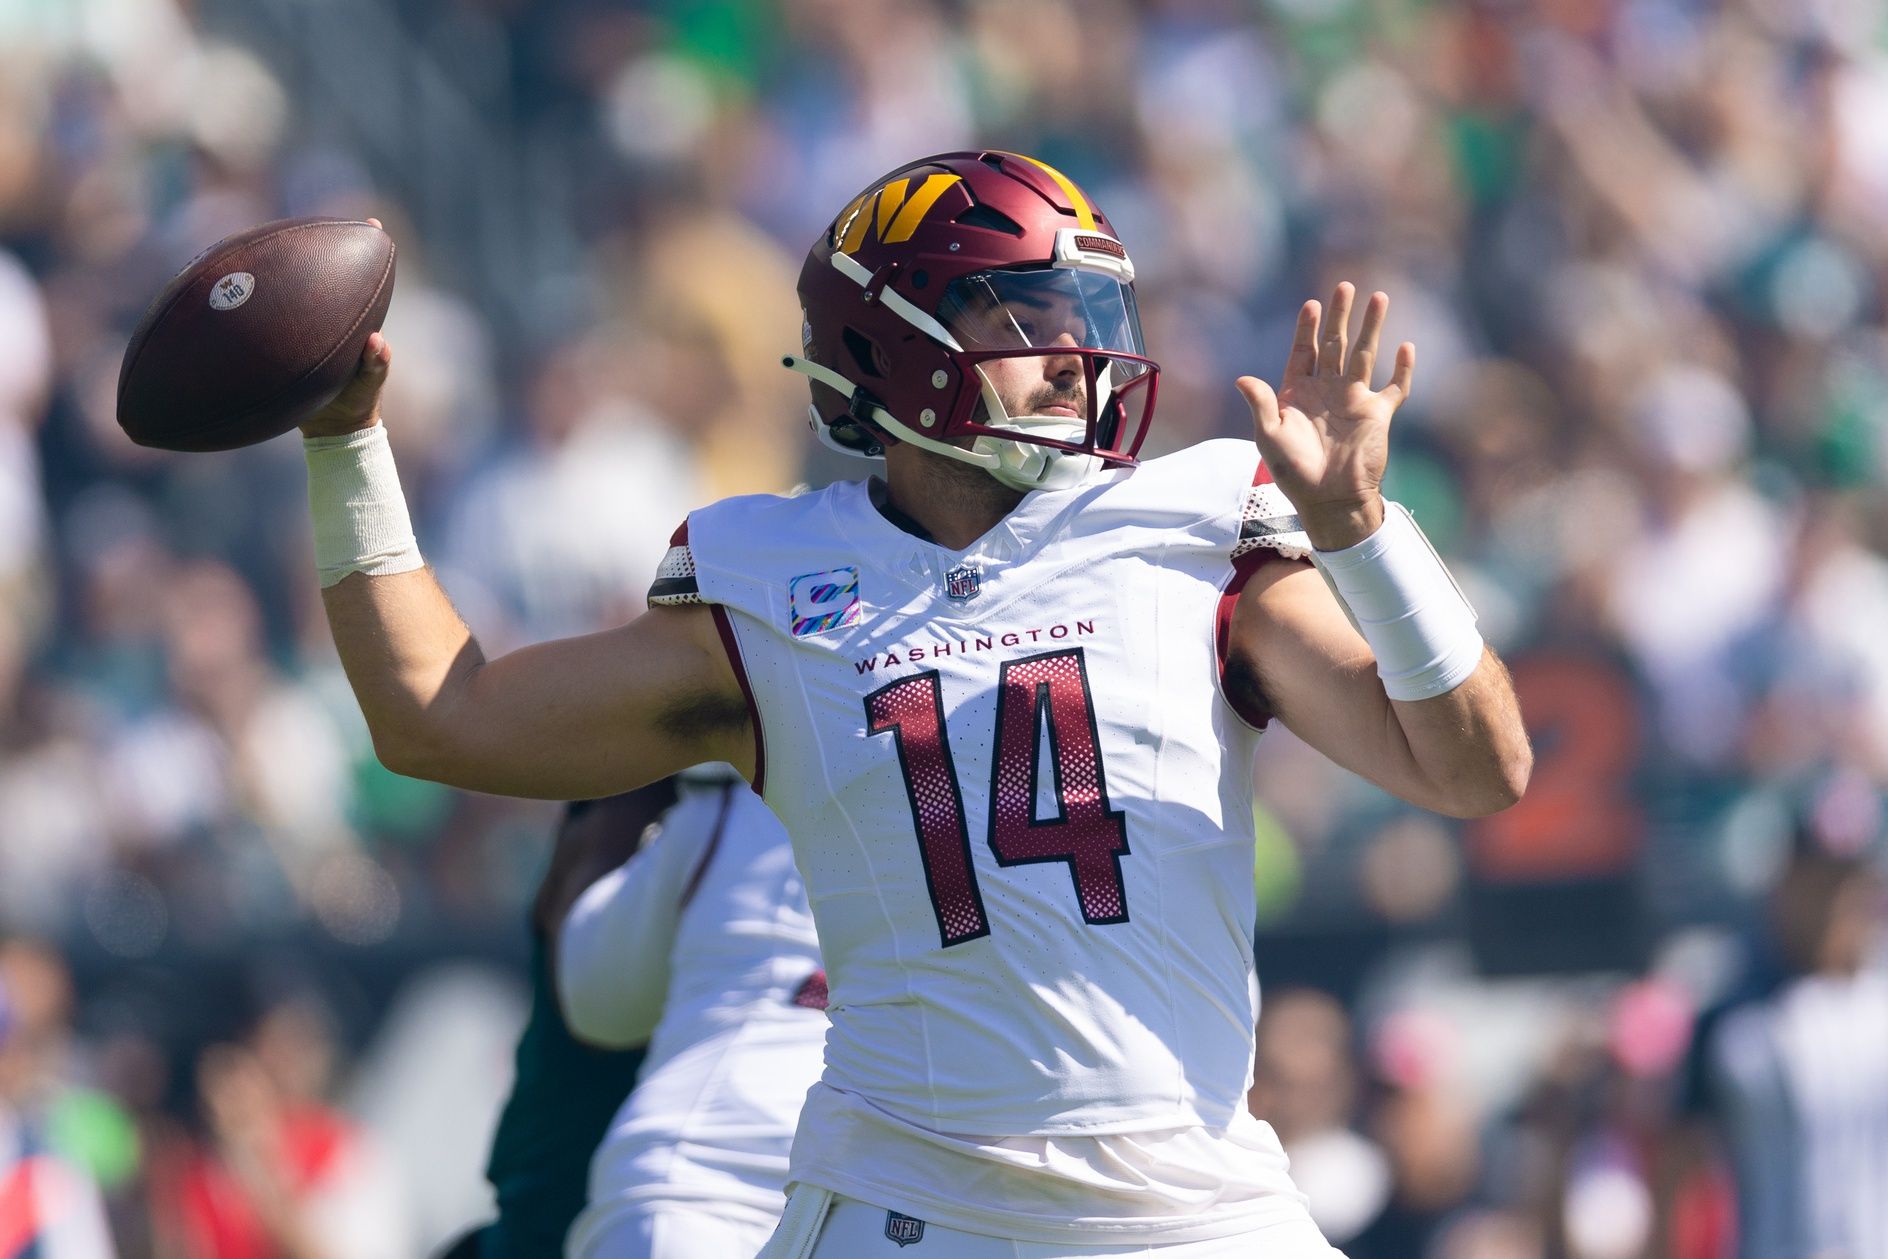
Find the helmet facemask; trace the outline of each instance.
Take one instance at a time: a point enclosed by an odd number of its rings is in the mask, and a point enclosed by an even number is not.
[[[952,437],[971,437],[968,448],[997,480],[1018,489],[1065,488],[1082,482],[1108,462],[1132,463],[1152,412],[1156,369],[1143,354],[1132,289],[1112,275],[1063,267],[980,272],[955,280],[940,303],[937,317],[962,347],[951,356],[973,388],[962,388],[943,431]]]

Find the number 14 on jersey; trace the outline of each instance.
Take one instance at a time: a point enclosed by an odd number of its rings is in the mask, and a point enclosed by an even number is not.
[[[1084,921],[1095,926],[1129,921],[1120,861],[1129,851],[1123,812],[1109,807],[1101,749],[1082,648],[1075,647],[1003,663],[1000,674],[989,802],[988,843],[1000,867],[1045,862],[1067,862]],[[932,670],[895,681],[865,697],[867,729],[872,736],[890,732],[896,745],[942,945],[947,947],[989,934],[990,928],[972,861],[962,793],[946,730],[939,672]],[[1059,815],[1038,820],[1035,810],[1046,762]],[[1047,729],[1046,756],[1040,736]]]

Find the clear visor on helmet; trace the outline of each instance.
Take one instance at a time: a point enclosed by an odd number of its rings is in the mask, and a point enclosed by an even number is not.
[[[994,270],[963,276],[949,286],[936,314],[966,350],[1042,348],[1072,346],[1140,355],[1144,354],[1132,289],[1109,274],[1061,268],[1020,271]]]
[[[981,399],[967,399],[948,427],[947,433],[1017,437],[1048,448],[1131,461],[1152,414],[1154,365],[1144,355],[1133,289],[1110,274],[1066,268],[1029,270],[992,270],[961,277],[948,287],[936,315],[964,349],[958,360],[975,369],[982,381]]]

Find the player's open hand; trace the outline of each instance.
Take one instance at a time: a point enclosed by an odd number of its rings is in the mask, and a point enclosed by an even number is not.
[[[1321,550],[1337,550],[1367,538],[1383,520],[1380,487],[1388,456],[1388,433],[1393,413],[1409,395],[1415,360],[1413,343],[1398,346],[1389,383],[1380,391],[1370,388],[1389,300],[1386,294],[1374,291],[1368,299],[1355,345],[1347,340],[1355,289],[1346,281],[1335,289],[1326,319],[1318,301],[1307,301],[1300,310],[1280,392],[1252,375],[1235,382],[1253,412],[1258,447],[1277,484],[1297,509],[1312,543]]]

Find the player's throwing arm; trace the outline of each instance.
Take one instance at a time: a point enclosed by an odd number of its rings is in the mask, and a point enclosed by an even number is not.
[[[419,553],[377,405],[392,359],[387,341],[377,333],[368,341],[358,374],[335,401],[303,425],[323,600],[341,658],[384,764],[398,772],[485,792],[552,799],[591,799],[627,790],[700,762],[725,761],[747,772],[754,758],[747,708],[708,607],[659,608],[618,629],[531,646],[488,661]]]
[[[119,381],[118,419],[128,438],[143,445],[179,451],[225,450],[261,442],[300,427],[307,453],[317,566],[337,647],[382,761],[399,772],[487,792],[557,799],[595,799],[637,788],[696,762],[725,761],[750,771],[757,756],[747,704],[722,643],[722,626],[708,606],[662,609],[617,630],[533,647],[488,662],[420,557],[377,406],[392,354],[379,329],[393,293],[396,249],[379,222],[312,218],[268,223],[224,239],[197,257],[159,293],[127,344]]]
[[[1500,810],[1518,799],[1530,774],[1531,752],[1507,671],[1479,636],[1473,611],[1408,512],[1381,496],[1392,416],[1411,391],[1416,349],[1407,341],[1397,348],[1387,386],[1371,389],[1389,299],[1381,291],[1370,295],[1354,345],[1348,337],[1354,289],[1340,283],[1326,313],[1315,300],[1301,308],[1280,392],[1251,375],[1237,381],[1255,419],[1255,440],[1274,481],[1296,507],[1324,581],[1300,565],[1271,565],[1247,584],[1234,615],[1229,672],[1235,684],[1255,692],[1285,724],[1332,759],[1414,803],[1451,815],[1472,816]]]

